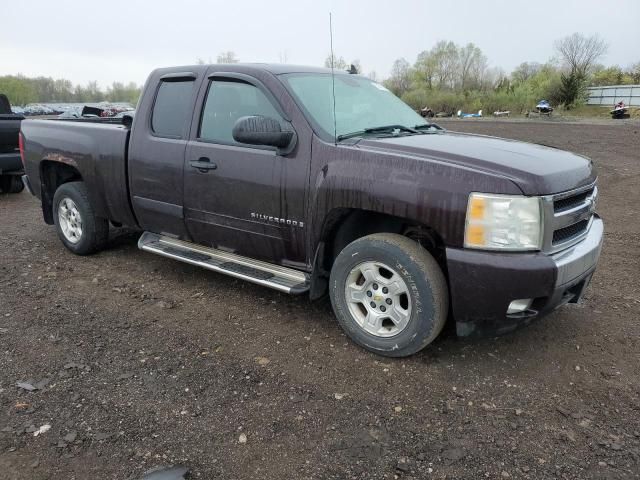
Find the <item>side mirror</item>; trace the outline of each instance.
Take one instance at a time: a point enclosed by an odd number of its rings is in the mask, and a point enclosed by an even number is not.
[[[295,132],[292,130],[283,130],[279,121],[273,118],[261,116],[245,116],[238,119],[235,124],[232,131],[232,135],[235,141],[242,143],[253,145],[263,145],[276,147],[281,150],[286,150],[286,153],[290,152],[294,145]]]

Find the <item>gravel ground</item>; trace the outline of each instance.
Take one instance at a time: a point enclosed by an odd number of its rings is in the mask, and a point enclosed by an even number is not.
[[[445,335],[421,353],[408,359],[392,360],[374,356],[349,343],[336,324],[327,301],[312,303],[136,250],[135,234],[119,233],[105,252],[81,259],[62,248],[53,228],[43,223],[37,202],[27,193],[0,196],[0,477],[8,479],[139,479],[146,470],[161,465],[186,465],[195,479],[429,479],[529,478],[533,479],[640,478],[640,125],[632,123],[600,125],[541,122],[441,121],[448,128],[540,142],[592,156],[600,171],[600,210],[606,225],[605,245],[598,270],[581,306],[567,306],[528,328],[504,337],[469,341]]]

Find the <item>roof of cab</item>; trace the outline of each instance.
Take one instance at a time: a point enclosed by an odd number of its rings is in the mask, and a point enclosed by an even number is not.
[[[276,75],[295,73],[306,73],[329,74],[333,71],[329,68],[307,66],[284,64],[254,63],[235,63],[231,64],[220,64],[198,65],[192,65],[161,68],[154,70],[160,73],[167,73],[179,71],[202,71],[203,68],[207,68],[211,66],[229,66],[230,70],[237,69],[253,69],[266,71]],[[335,69],[334,74],[347,74],[349,73],[341,69]]]
[[[332,70],[329,68],[297,65],[281,64],[253,63],[248,63],[244,64],[238,64],[244,66],[262,69],[270,72],[276,75],[292,73],[319,73],[330,74]],[[334,73],[347,74],[347,72],[336,68]]]

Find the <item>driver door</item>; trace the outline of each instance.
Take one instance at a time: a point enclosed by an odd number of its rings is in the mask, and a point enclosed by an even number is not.
[[[184,211],[186,227],[192,239],[197,243],[250,257],[286,265],[298,266],[304,263],[304,240],[305,186],[308,173],[308,157],[297,148],[287,156],[278,155],[276,148],[241,144],[233,139],[232,130],[235,123],[241,116],[260,115],[273,118],[283,123],[287,121],[280,106],[260,82],[246,75],[239,78],[224,76],[210,78],[201,102],[201,113],[198,127],[187,144],[184,168]]]

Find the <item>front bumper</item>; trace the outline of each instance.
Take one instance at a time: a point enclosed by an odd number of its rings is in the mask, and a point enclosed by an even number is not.
[[[458,336],[478,336],[490,334],[503,334],[530,323],[562,305],[579,301],[594,272],[601,251],[603,236],[603,221],[596,215],[586,237],[580,242],[567,249],[552,255],[541,253],[499,253],[450,248],[446,250],[452,308]],[[534,299],[528,310],[515,314],[507,314],[508,305],[516,299]]]

